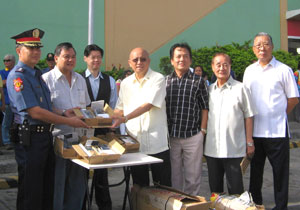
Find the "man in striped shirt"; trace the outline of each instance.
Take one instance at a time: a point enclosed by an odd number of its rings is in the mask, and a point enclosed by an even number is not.
[[[170,50],[170,59],[175,71],[166,77],[167,89],[166,101],[167,109],[168,126],[170,137],[171,150],[170,150],[172,174],[172,186],[177,189],[193,195],[200,195],[200,186],[202,167],[203,145],[203,140],[206,133],[208,110],[208,91],[204,80],[190,71],[189,68],[192,62],[191,47],[185,43],[180,43],[172,46]]]

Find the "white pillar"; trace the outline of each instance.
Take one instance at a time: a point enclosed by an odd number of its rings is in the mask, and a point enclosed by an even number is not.
[[[88,28],[88,44],[94,44],[94,0],[89,0],[89,11]]]

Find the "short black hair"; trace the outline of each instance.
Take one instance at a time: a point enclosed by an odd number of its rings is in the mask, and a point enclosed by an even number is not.
[[[102,48],[99,47],[99,46],[95,44],[90,44],[92,45],[87,45],[84,51],[84,56],[88,57],[90,55],[91,51],[98,51],[100,52],[102,57],[104,56],[104,52]]]
[[[173,45],[170,49],[170,59],[172,60],[173,58],[175,49],[179,47],[179,48],[183,48],[187,50],[189,53],[190,58],[192,59],[192,55],[191,48],[187,43],[177,43]]]
[[[198,67],[200,67],[203,72],[204,70],[204,69],[201,65],[198,65],[194,66],[194,70],[195,69]]]
[[[59,44],[58,43],[57,47],[56,47],[54,52],[55,56],[60,56],[62,49],[69,50],[69,49],[73,49],[75,53],[76,56],[76,51],[72,44],[68,42],[64,42]]]

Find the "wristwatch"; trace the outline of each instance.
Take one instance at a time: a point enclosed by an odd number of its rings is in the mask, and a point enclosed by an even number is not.
[[[62,110],[62,114],[60,115],[65,116],[65,114],[66,110]]]
[[[251,142],[247,142],[247,146],[252,147],[253,145],[253,143]]]
[[[205,134],[207,134],[207,129],[201,128],[201,131]]]
[[[124,123],[127,123],[128,119],[127,116],[124,116]]]

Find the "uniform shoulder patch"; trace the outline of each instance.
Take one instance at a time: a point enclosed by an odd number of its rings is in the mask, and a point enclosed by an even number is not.
[[[14,88],[16,92],[20,92],[24,88],[22,79],[19,77],[18,78],[13,80]]]
[[[19,68],[15,71],[18,72],[24,72],[24,69],[23,68]]]

